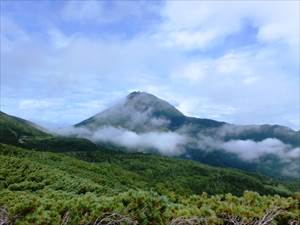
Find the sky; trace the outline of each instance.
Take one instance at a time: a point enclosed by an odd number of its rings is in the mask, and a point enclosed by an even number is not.
[[[123,1],[31,1],[1,0],[1,34],[0,51],[1,79],[0,106],[1,111],[27,119],[47,127],[65,126],[77,123],[109,107],[132,91],[146,91],[168,101],[188,116],[213,119],[238,124],[279,124],[300,130],[300,114],[299,39],[300,1],[294,1]]]

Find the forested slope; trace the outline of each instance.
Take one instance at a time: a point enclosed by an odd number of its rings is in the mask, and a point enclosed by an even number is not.
[[[195,222],[190,224],[202,224],[198,221],[206,221],[206,224],[223,224],[228,218],[241,217],[250,221],[261,218],[268,210],[280,211],[280,215],[275,218],[278,224],[286,224],[290,221],[298,219],[298,202],[294,194],[292,190],[281,184],[265,178],[243,173],[239,171],[214,168],[189,161],[172,159],[151,155],[116,153],[111,154],[101,151],[86,153],[72,152],[67,156],[63,154],[28,150],[1,144],[0,149],[0,189],[1,218],[15,224],[96,224],[97,219],[105,224],[110,224],[109,221],[124,221],[116,224],[169,224],[173,221],[175,225],[185,220],[189,219]],[[262,194],[279,194],[287,197],[271,196],[261,196],[255,192],[250,192],[245,190],[257,191]],[[72,156],[90,161],[93,159],[93,163],[76,159]],[[236,197],[232,194],[241,195],[245,191],[241,197]],[[214,195],[203,194],[204,191]]]

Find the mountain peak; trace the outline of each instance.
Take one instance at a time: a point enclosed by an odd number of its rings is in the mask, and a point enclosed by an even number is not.
[[[127,96],[128,99],[131,99],[142,94],[142,93],[146,93],[144,92],[138,91],[134,91],[129,94]]]
[[[177,118],[182,118],[185,116],[173,106],[167,102],[153,95],[146,92],[134,91],[127,95],[126,99],[118,104],[109,108],[104,111],[99,113],[92,117],[74,126],[78,126],[99,127],[105,125],[120,127],[136,131],[157,129],[168,126],[169,122]]]
[[[143,112],[148,112],[152,115],[158,117],[180,117],[184,115],[173,106],[166,101],[163,100],[153,95],[146,92],[136,91],[131,93],[127,96],[126,101],[124,104],[125,107],[129,107],[136,110],[136,111]]]
[[[149,93],[141,91],[135,91],[131,92],[131,93],[127,95],[127,100],[135,99],[138,98],[146,100],[146,99],[150,99],[155,100],[153,99],[159,100],[159,98]]]

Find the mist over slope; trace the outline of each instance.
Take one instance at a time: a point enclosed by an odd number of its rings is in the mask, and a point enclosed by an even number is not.
[[[125,99],[114,106],[87,119],[67,129],[61,130],[60,133],[66,135],[72,135],[89,139],[96,143],[106,143],[126,147],[128,151],[155,152],[165,155],[192,159],[213,165],[235,167],[248,170],[257,171],[269,175],[298,177],[300,168],[298,164],[300,155],[300,133],[289,128],[277,125],[252,125],[240,126],[208,119],[202,119],[186,116],[169,103],[145,92],[132,92]]]
[[[174,217],[198,215],[208,217],[207,212],[212,212],[209,216],[214,222],[217,218],[222,224],[224,219],[224,213],[232,212],[232,216],[241,215],[241,218],[249,218],[256,221],[258,209],[262,213],[258,216],[263,218],[272,205],[280,206],[285,214],[277,218],[279,224],[285,224],[289,221],[297,220],[299,213],[295,192],[299,191],[299,179],[287,180],[276,179],[235,169],[213,167],[189,160],[176,159],[152,154],[121,152],[119,148],[104,146],[99,146],[99,137],[95,136],[96,145],[86,139],[46,133],[28,121],[0,112],[0,125],[1,130],[0,141],[0,188],[0,206],[2,220],[16,222],[20,224],[30,224],[34,221],[43,224],[65,224],[65,217],[71,218],[70,224],[81,224],[85,218],[88,224],[99,222],[99,215],[113,215],[117,212],[130,216],[139,222],[133,224],[170,224]],[[101,128],[106,132],[106,136],[99,132],[100,137],[107,142],[118,140],[123,136],[123,146],[129,145],[128,138],[134,136],[131,146],[142,146],[136,149],[132,147],[126,149],[145,151],[166,149],[170,151],[161,154],[185,155],[194,153],[186,147],[193,141],[199,141],[184,129],[138,132],[106,125]],[[98,131],[85,128],[72,128],[72,136],[91,135]],[[180,144],[182,152],[176,152],[173,147],[174,140],[173,135],[180,135],[185,138]],[[210,143],[208,138],[205,143],[207,151],[196,149],[195,153],[209,152]],[[271,141],[262,141],[261,145],[273,146]],[[159,142],[157,138],[163,138],[165,142]],[[236,149],[240,149],[240,142]],[[14,138],[10,139],[12,133]]]
[[[112,186],[115,191],[130,180],[130,188],[150,186],[159,190],[163,190],[166,188],[173,191],[185,193],[197,193],[203,191],[213,194],[218,193],[225,193],[229,192],[241,195],[246,190],[254,190],[263,194],[273,194],[290,195],[294,191],[299,189],[294,187],[298,180],[286,182],[253,173],[226,168],[213,167],[189,160],[176,159],[152,154],[136,153],[129,153],[121,151],[120,147],[104,145],[97,145],[90,141],[82,138],[61,136],[40,131],[39,128],[35,128],[33,124],[20,118],[1,113],[0,116],[1,127],[3,127],[0,138],[0,157],[7,157],[11,158],[19,155],[20,159],[15,164],[7,162],[8,159],[1,160],[6,164],[1,164],[3,171],[20,169],[28,163],[28,159],[34,163],[44,163],[49,167],[53,167],[53,169],[58,169],[58,164],[62,166],[64,171],[69,170],[72,174],[76,171],[85,175],[83,176],[94,178],[95,174],[100,177],[95,180],[105,186],[102,182],[101,176],[106,173],[106,179]],[[153,144],[158,150],[165,149],[172,151],[164,154],[181,154],[174,151],[172,144],[173,142],[171,132],[165,132],[159,133],[168,141],[164,142],[157,142],[157,136],[152,132],[138,134],[149,142],[138,142],[142,150],[146,146],[153,148]],[[63,155],[69,155],[82,161],[80,162],[72,163]],[[84,172],[88,166],[92,168],[99,167],[97,173],[90,171]],[[18,139],[12,140],[8,138],[11,132],[15,134]],[[106,138],[112,140],[119,138],[108,133]],[[12,176],[21,174],[20,171],[18,173],[3,173],[5,178],[9,174]],[[38,176],[41,170],[37,170],[33,177]],[[0,186],[3,187],[8,187],[6,183],[2,186],[0,180]],[[73,188],[82,186],[75,183]],[[132,147],[131,151],[139,150]],[[24,187],[21,180],[20,188]],[[91,162],[90,166],[85,162]],[[29,181],[35,183],[35,179]],[[134,142],[130,144],[134,147]],[[43,184],[37,186],[44,187]]]
[[[81,122],[75,125],[75,127],[83,127],[95,130],[104,125],[118,127],[120,127],[137,132],[141,132],[163,130],[169,129],[174,130],[175,126],[175,122],[183,119],[185,116],[174,107],[167,102],[158,98],[153,95],[143,92],[132,92],[122,101],[112,107],[105,110],[88,119]]]

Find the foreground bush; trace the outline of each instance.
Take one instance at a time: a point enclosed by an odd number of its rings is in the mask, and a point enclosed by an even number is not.
[[[91,193],[80,194],[68,193],[61,191],[44,190],[36,193],[4,190],[0,193],[1,214],[0,212],[0,224],[18,224],[22,225],[37,224],[58,224],[80,224],[84,225],[93,224],[111,224],[162,225],[205,224],[216,225],[227,224],[250,225],[258,225],[279,224],[277,225],[299,224],[300,214],[299,203],[296,198],[287,198],[276,196],[262,196],[254,192],[245,192],[243,196],[237,197],[230,194],[209,196],[205,194],[186,197],[178,197],[175,201],[151,191],[130,191],[122,193],[112,197],[103,196],[99,197]]]
[[[73,153],[68,156],[56,153],[37,152],[0,144],[0,225],[122,225],[221,225],[299,225],[299,210],[300,194],[292,195],[298,183],[280,183],[258,176],[251,176],[238,171],[213,168],[191,162],[152,156],[134,155],[98,152],[94,154]],[[74,155],[79,158],[89,161],[93,159],[95,163],[75,159]]]

